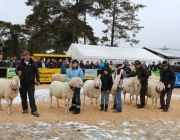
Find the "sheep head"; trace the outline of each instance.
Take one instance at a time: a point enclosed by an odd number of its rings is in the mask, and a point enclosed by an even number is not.
[[[159,92],[163,92],[161,91],[165,90],[165,86],[163,82],[159,82],[156,87],[156,91]]]
[[[132,79],[132,82],[127,86],[133,87],[137,92],[138,88],[141,89],[139,88],[141,85],[139,81],[140,80],[134,79]]]
[[[71,79],[69,83],[69,85],[75,88],[78,87],[82,87],[84,83],[83,82],[80,78],[81,77],[75,77]]]
[[[20,88],[20,82],[19,77],[15,76],[14,76],[11,81],[10,83],[10,87],[12,90],[16,90]]]
[[[95,88],[97,89],[101,88],[101,79],[98,77],[96,77],[93,82]]]

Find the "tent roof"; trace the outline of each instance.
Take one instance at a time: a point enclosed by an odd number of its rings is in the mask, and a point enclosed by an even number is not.
[[[79,59],[77,60],[84,59],[108,59],[113,60],[118,59],[123,60],[127,59],[128,60],[139,60],[152,61],[156,61],[163,60],[162,58],[144,49],[140,48],[129,48],[111,47],[99,46],[91,45],[75,44],[71,44],[70,48],[69,49],[66,54],[66,55],[71,57],[74,59]]]
[[[144,47],[144,49],[145,49],[155,54],[159,54],[165,57],[166,58],[180,58],[180,54],[179,56],[180,52],[180,51],[176,50],[165,49],[151,48]]]

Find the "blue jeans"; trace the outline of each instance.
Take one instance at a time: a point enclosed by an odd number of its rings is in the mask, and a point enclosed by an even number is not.
[[[122,106],[121,93],[123,89],[124,88],[118,87],[116,92],[115,97],[116,102],[115,103],[117,107],[115,108],[118,112],[122,112]]]
[[[105,91],[102,91],[101,94],[101,104],[102,104],[105,105],[103,104],[108,105],[109,99],[109,93]]]
[[[74,95],[72,99],[72,106],[77,106],[75,107],[80,108],[81,104],[80,95],[80,90],[82,89],[77,87],[74,92]]]

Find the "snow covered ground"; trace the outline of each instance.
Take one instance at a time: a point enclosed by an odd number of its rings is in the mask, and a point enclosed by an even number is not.
[[[35,92],[35,96],[36,102],[43,101],[49,101],[49,89],[39,89],[41,90],[36,90]],[[18,96],[13,100],[13,104],[20,104],[21,102],[20,96],[18,93]],[[172,99],[180,99],[180,91],[179,89],[179,94],[172,94]],[[81,89],[81,97],[83,100],[83,89]],[[4,100],[2,100],[2,103],[6,103],[6,101]],[[129,95],[127,94],[126,98],[129,98]],[[110,100],[112,98],[111,94],[110,96]],[[89,99],[87,96],[86,99]],[[123,94],[122,97],[124,96]]]
[[[32,124],[24,123],[16,125],[12,123],[0,123],[0,139],[34,139],[38,140],[40,139],[47,140],[45,139],[56,140],[64,139],[71,140],[77,139],[79,140],[83,139],[84,140],[180,140],[180,122],[178,119],[176,124],[172,122],[167,119],[166,120],[162,119],[147,121],[135,120],[128,120],[120,123],[120,120],[114,121],[102,121],[95,124],[86,124],[79,122],[54,122],[50,124],[43,122],[35,122]]]

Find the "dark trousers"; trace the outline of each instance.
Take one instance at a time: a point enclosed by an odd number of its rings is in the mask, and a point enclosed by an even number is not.
[[[146,84],[144,85],[142,84],[140,91],[140,97],[141,105],[145,105],[145,95],[147,91],[147,85]]]
[[[21,84],[20,93],[21,98],[22,102],[22,109],[24,110],[28,109],[27,97],[27,93],[28,95],[31,109],[31,112],[37,111],[37,107],[36,107],[34,95],[35,89],[35,85],[33,84]]]
[[[80,92],[81,88],[76,88],[74,92],[74,94],[72,100],[72,106],[76,106],[76,108],[80,108],[81,104],[80,96]]]
[[[160,96],[160,101],[161,107],[168,110],[170,104],[172,92],[172,89],[168,89],[170,88],[166,89],[166,91],[163,90]],[[164,98],[167,93],[166,103],[165,105],[165,101]]]

